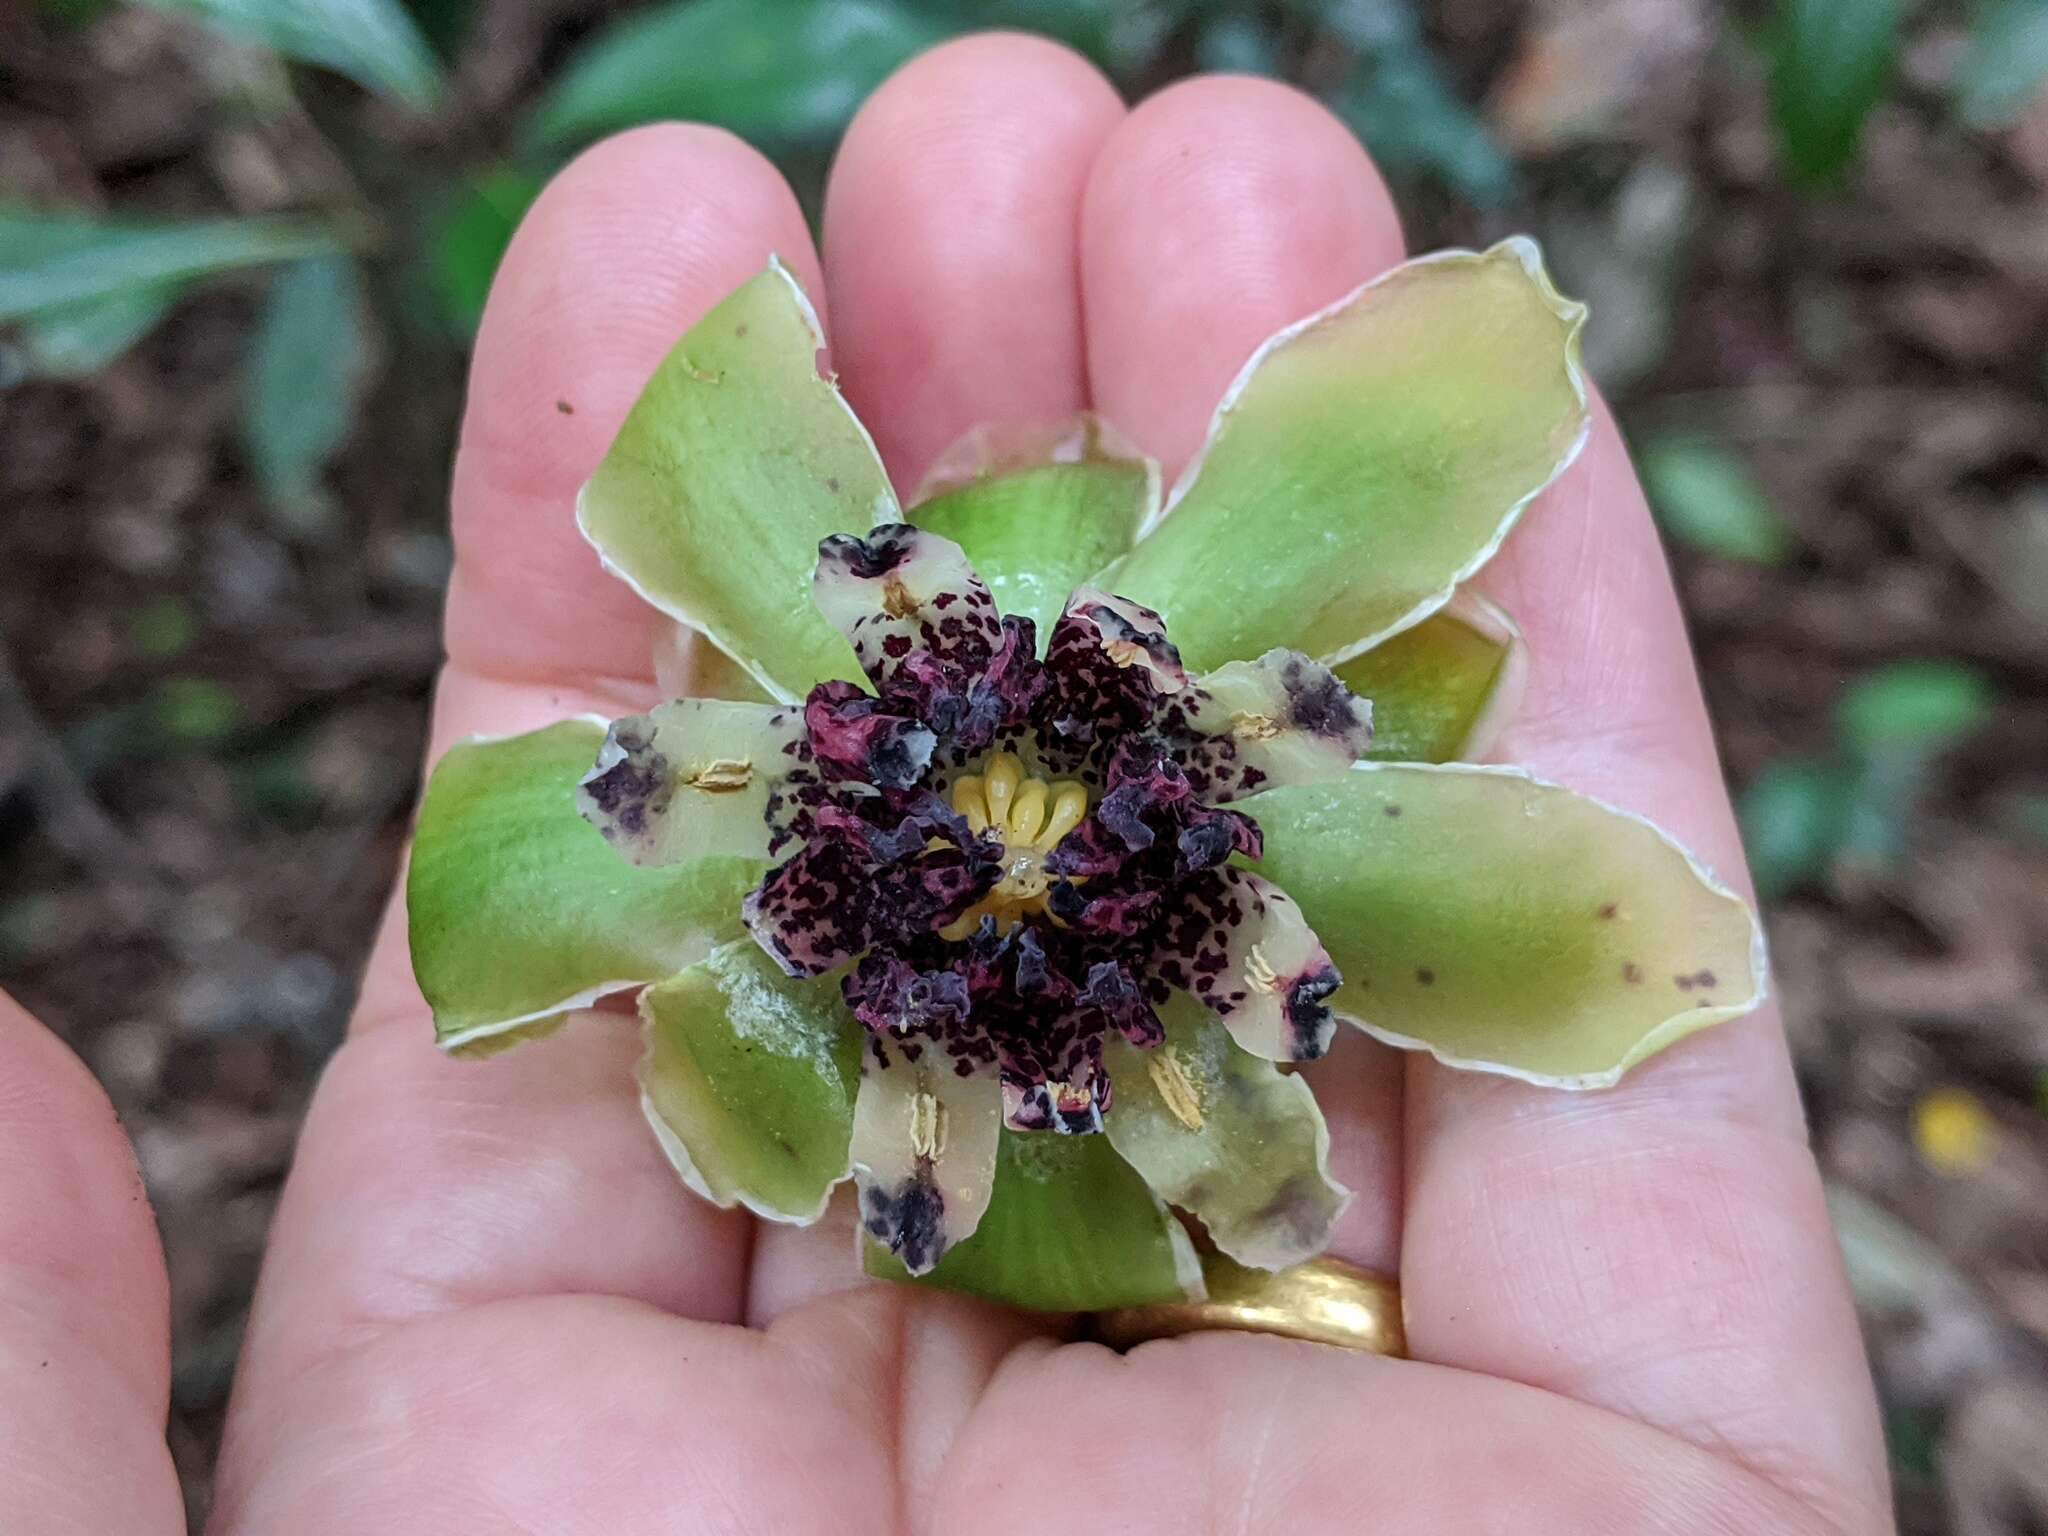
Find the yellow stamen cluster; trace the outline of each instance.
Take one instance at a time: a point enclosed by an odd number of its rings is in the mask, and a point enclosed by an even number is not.
[[[940,933],[947,940],[963,939],[977,929],[983,916],[993,916],[1001,926],[1044,912],[1050,879],[1044,867],[1044,859],[1085,817],[1089,803],[1082,785],[1070,781],[1050,782],[1026,775],[1020,758],[1007,751],[991,755],[980,774],[963,776],[952,785],[951,804],[977,834],[993,829],[1005,845],[1004,878],[990,894]]]

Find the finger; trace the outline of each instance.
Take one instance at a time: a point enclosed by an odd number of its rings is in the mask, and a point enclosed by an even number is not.
[[[933,1500],[932,1529],[1018,1536],[1043,1528],[1044,1512],[1025,1497],[1002,1497],[1023,1466],[1060,1468],[1061,1484],[1086,1503],[1085,1529],[1145,1533],[1228,1531],[1253,1536],[1369,1530],[1376,1536],[1512,1531],[1517,1536],[1690,1536],[1733,1532],[1804,1536],[1835,1532],[1788,1494],[1698,1449],[1607,1412],[1473,1373],[1266,1337],[1209,1331],[1150,1343],[1122,1357],[1096,1345],[1022,1349],[1006,1359],[955,1441]]]
[[[120,1531],[159,1536],[184,1530],[184,1509],[163,1433],[169,1386],[168,1293],[160,1246],[132,1152],[107,1099],[74,1055],[4,995],[0,996],[0,1263],[0,1530],[51,1533]]]
[[[998,34],[971,38],[919,57],[882,87],[850,126],[828,189],[824,235],[828,288],[834,304],[834,356],[847,392],[903,485],[959,434],[980,423],[1033,425],[1067,416],[1085,403],[1077,249],[1081,199],[1090,163],[1124,111],[1102,75],[1077,55],[1040,39]],[[761,1228],[752,1265],[750,1316],[757,1323],[856,1280],[846,1261],[854,1243],[851,1201],[843,1196],[816,1228]]]
[[[1086,191],[1081,241],[1087,355],[1094,407],[1175,473],[1200,441],[1217,401],[1251,352],[1274,331],[1327,304],[1400,259],[1403,243],[1391,199],[1356,139],[1322,107],[1288,87],[1249,79],[1203,78],[1168,89],[1139,106],[1103,147]],[[1334,1234],[1333,1252],[1369,1267],[1392,1268],[1399,1242],[1401,1072],[1398,1054],[1363,1037],[1345,1042],[1315,1073],[1315,1090],[1331,1127],[1333,1173],[1357,1195]]]
[[[1875,1528],[1883,1507],[1883,1471],[1866,1368],[1774,1009],[1686,1040],[1607,1093],[1568,1094],[1446,1070],[1423,1058],[1409,1068],[1409,1187],[1402,1267],[1410,1346],[1417,1356],[1543,1386],[1681,1434],[1773,1479],[1853,1529]],[[1661,549],[1618,435],[1604,409],[1584,458],[1520,528],[1485,582],[1523,624],[1533,661],[1522,713],[1501,741],[1500,756],[1659,822],[1732,880],[1744,867],[1683,625]]]
[[[743,1287],[748,1222],[686,1196],[642,1120],[630,1073],[638,1047],[632,1023],[605,1014],[580,1017],[562,1034],[479,1065],[440,1058],[406,955],[402,906],[395,901],[373,956],[354,1033],[324,1076],[280,1211],[251,1329],[237,1416],[267,1415],[309,1363],[399,1323],[492,1300],[563,1291],[624,1297],[697,1318],[736,1319]],[[508,251],[482,324],[454,492],[456,570],[449,615],[450,662],[437,697],[434,751],[466,731],[516,731],[583,710],[617,714],[645,704],[652,688],[645,613],[625,587],[603,574],[573,528],[574,490],[596,465],[643,382],[682,330],[777,252],[814,294],[822,288],[797,203],[765,159],[726,134],[672,125],[622,136],[583,155],[544,191]]]
[[[1041,38],[994,33],[962,40],[917,58],[886,83],[856,116],[839,151],[828,187],[823,232],[827,285],[835,314],[834,355],[843,386],[906,494],[934,457],[965,430],[983,423],[1030,426],[1055,421],[1081,408],[1085,400],[1076,216],[1088,167],[1124,109],[1109,82],[1081,56]]]
[[[1095,407],[1162,461],[1169,482],[1197,446],[1219,399],[1250,353],[1275,330],[1325,305],[1402,258],[1402,236],[1385,187],[1353,136],[1321,106],[1288,86],[1252,79],[1207,76],[1169,88],[1139,105],[1106,145],[1090,176],[1081,231],[1089,377]]]
[[[665,125],[624,134],[588,152],[557,178],[529,215],[499,268],[475,348],[451,500],[457,560],[448,603],[447,648],[453,669],[524,683],[648,680],[656,615],[621,582],[604,571],[569,514],[577,491],[601,458],[648,377],[683,329],[777,254],[822,309],[825,294],[807,229],[789,188],[759,154],[731,135],[697,126]]]

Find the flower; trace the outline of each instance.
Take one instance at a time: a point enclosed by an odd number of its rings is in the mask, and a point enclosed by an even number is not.
[[[675,841],[698,842],[676,820],[720,822],[719,843],[779,859],[743,903],[752,937],[793,978],[840,972],[843,1000],[869,1033],[850,1146],[865,1229],[913,1274],[926,1273],[977,1225],[991,1188],[985,1167],[953,1168],[960,1150],[994,1146],[969,1115],[1025,1132],[1100,1133],[1114,1100],[1103,1047],[1113,1035],[1146,1052],[1167,1038],[1157,1007],[1176,988],[1201,1000],[1246,1051],[1268,1060],[1311,1061],[1329,1048],[1338,971],[1289,898],[1230,860],[1259,858],[1258,824],[1228,803],[1279,785],[1340,780],[1371,742],[1370,711],[1328,668],[1284,648],[1190,679],[1156,612],[1089,586],[1071,594],[1039,660],[1031,618],[1003,614],[956,542],[903,523],[823,539],[813,587],[818,607],[848,639],[873,692],[839,679],[818,683],[797,706],[673,704],[614,723],[578,798],[583,813],[629,860],[663,859]],[[902,1114],[862,1113],[868,1101],[907,1104]]]
[[[1237,1263],[1276,1269],[1320,1252],[1345,1201],[1306,1072],[1345,1023],[1450,1064],[1567,1088],[1597,1087],[1694,1030],[1755,1008],[1765,977],[1754,914],[1656,827],[1513,769],[1475,767],[1529,663],[1513,622],[1464,585],[1584,442],[1589,412],[1575,352],[1582,311],[1553,293],[1528,242],[1413,261],[1273,338],[1225,395],[1199,458],[1164,502],[1155,466],[1090,417],[1031,432],[980,430],[944,457],[906,516],[862,428],[815,364],[820,331],[798,288],[775,263],[693,326],[650,382],[579,501],[578,521],[610,568],[695,637],[699,675],[643,714],[459,744],[429,781],[407,887],[415,969],[445,1049],[481,1055],[547,1034],[604,994],[639,989],[642,1104],[663,1151],[692,1190],[778,1221],[813,1222],[852,1176],[870,1271],[1061,1311],[1199,1294],[1203,1272],[1182,1217]]]

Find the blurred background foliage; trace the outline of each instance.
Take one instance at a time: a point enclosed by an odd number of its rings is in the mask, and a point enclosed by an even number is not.
[[[100,1071],[134,1131],[169,1242],[180,1341],[173,1436],[198,1511],[259,1242],[310,1079],[337,1039],[414,791],[447,550],[443,497],[467,347],[509,235],[551,171],[603,134],[664,117],[722,123],[774,155],[814,217],[834,143],[863,97],[908,57],[949,36],[995,25],[1048,33],[1090,56],[1133,97],[1195,69],[1270,74],[1312,90],[1371,146],[1423,247],[1531,229],[1594,314],[1587,355],[1621,418],[1675,556],[1779,958],[1795,1047],[1880,1374],[1908,1532],[2048,1530],[2048,876],[2048,0],[1777,0],[1730,8],[1702,0],[706,0],[36,0],[0,15],[0,742],[0,979],[46,1013]]]

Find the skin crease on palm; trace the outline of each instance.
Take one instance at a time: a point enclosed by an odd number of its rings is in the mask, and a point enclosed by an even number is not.
[[[1687,1040],[1609,1092],[1573,1095],[1452,1072],[1350,1035],[1315,1072],[1342,1180],[1358,1191],[1335,1251],[1402,1276],[1413,1361],[1393,1361],[1270,1338],[1211,1334],[1115,1354],[973,1301],[860,1281],[844,1202],[816,1229],[771,1228],[688,1197],[664,1162],[630,1092],[631,1022],[594,1020],[482,1066],[439,1058],[393,905],[349,1041],[325,1073],[280,1210],[245,1348],[210,1527],[216,1536],[632,1536],[636,1533],[1317,1533],[1879,1533],[1891,1528],[1873,1400],[1777,1020],[1770,1012]],[[562,173],[531,212],[500,273],[478,343],[453,497],[457,553],[434,743],[650,704],[654,616],[601,569],[572,526],[572,500],[660,355],[699,314],[778,252],[820,304],[843,385],[906,491],[944,444],[976,421],[1035,423],[1092,405],[1176,471],[1240,362],[1261,338],[1401,258],[1397,217],[1363,150],[1318,105],[1273,82],[1199,78],[1127,110],[1092,67],[1046,41],[985,35],[909,64],[862,111],[832,172],[820,255],[790,193],[759,154],[709,128],[651,127],[595,147]],[[5,1015],[0,1034],[0,1530],[154,1534],[178,1529],[176,1488],[160,1443],[166,1372],[162,1265],[119,1131],[83,1070],[22,1016]],[[1534,650],[1530,692],[1498,756],[1657,819],[1731,877],[1742,863],[1669,576],[1618,437],[1603,412],[1590,451],[1534,509],[1482,583],[1522,621]]]

